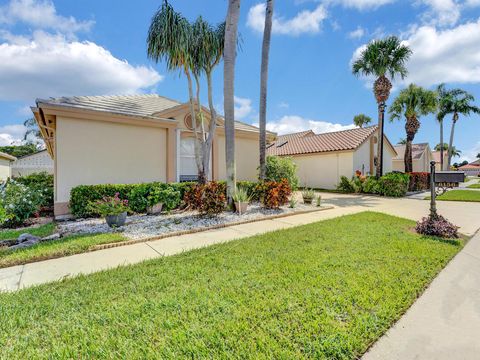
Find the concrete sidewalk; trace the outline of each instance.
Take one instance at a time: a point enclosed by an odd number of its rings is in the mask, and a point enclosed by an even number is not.
[[[349,195],[322,193],[322,202],[327,205],[332,205],[335,209],[323,211],[297,215],[271,220],[267,220],[186,235],[172,237],[159,240],[118,247],[33,263],[8,268],[0,269],[0,291],[13,291],[30,286],[54,281],[81,274],[86,274],[128,264],[134,264],[145,260],[179,253],[197,248],[272,231],[301,225],[368,210],[380,212],[416,220],[428,214],[429,202],[424,200],[383,198],[373,196]],[[479,216],[480,212],[480,203],[438,202],[438,212],[460,227],[460,231],[467,235],[473,235],[480,226]]]
[[[461,360],[480,359],[480,353],[480,233],[477,233],[466,246],[447,266],[432,283],[422,296],[418,299],[401,319],[363,356],[364,360],[388,359],[393,360],[411,360],[416,359],[447,360],[456,359]]]

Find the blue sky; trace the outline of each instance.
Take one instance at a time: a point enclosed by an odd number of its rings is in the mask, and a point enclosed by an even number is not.
[[[406,80],[395,83],[394,97],[402,87],[411,82],[431,88],[444,81],[451,87],[461,87],[473,93],[480,104],[480,0],[277,0],[271,48],[268,108],[268,129],[284,133],[311,128],[318,133],[350,127],[355,114],[366,113],[376,121],[376,106],[368,79],[358,79],[351,74],[350,62],[370,39],[392,34],[399,36],[412,47],[414,54],[408,65],[410,73]],[[169,73],[162,64],[154,64],[146,58],[145,39],[151,17],[160,4],[160,0],[127,1],[93,0],[72,1],[68,0],[0,0],[0,145],[20,139],[24,128],[19,124],[30,115],[28,108],[37,97],[154,92],[183,101],[187,99],[186,80],[177,73]],[[263,16],[263,1],[242,0],[240,26],[243,43],[237,59],[236,80],[237,118],[254,125],[258,120],[259,74]],[[226,15],[227,0],[170,0],[174,7],[191,20],[201,15],[213,23],[221,22]],[[471,160],[480,150],[480,116],[460,119],[456,132],[455,145],[463,151],[464,158]],[[429,142],[433,147],[438,141],[438,126],[432,116],[421,119],[422,125],[415,142]],[[393,143],[404,137],[403,122],[387,123],[385,131]],[[214,96],[217,106],[222,112],[222,64],[215,73]],[[450,118],[446,123],[446,136],[450,131]]]

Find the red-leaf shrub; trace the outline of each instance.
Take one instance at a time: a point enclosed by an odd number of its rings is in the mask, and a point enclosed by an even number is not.
[[[415,228],[416,232],[423,235],[427,235],[440,237],[445,238],[458,238],[458,227],[449,222],[448,220],[438,214],[436,217],[429,216],[423,218],[417,223]]]
[[[419,191],[426,190],[430,189],[430,173],[426,172],[412,172],[408,174],[410,175],[410,177],[409,188],[408,186],[409,191]]]
[[[262,193],[263,193],[262,200],[264,206],[269,209],[277,209],[282,206],[288,203],[288,198],[291,194],[292,191],[288,181],[289,180],[284,179],[280,182],[267,181],[258,185]]]
[[[191,209],[198,210],[201,215],[215,215],[220,213],[225,209],[226,197],[226,184],[212,181],[204,185],[196,184],[184,193],[184,201],[187,207],[190,207]]]

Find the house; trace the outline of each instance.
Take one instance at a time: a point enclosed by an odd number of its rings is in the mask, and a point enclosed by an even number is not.
[[[435,170],[437,171],[441,171],[441,156],[440,151],[433,151],[432,154],[432,160],[436,162],[435,166]],[[444,150],[446,151],[443,151],[443,158],[444,168],[446,168],[448,163],[448,151]]]
[[[313,188],[334,189],[340,180],[341,176],[352,177],[357,170],[365,174],[374,174],[377,150],[378,132],[378,126],[369,127],[319,134],[309,131],[279,136],[275,142],[270,144],[267,149],[267,155],[290,156],[297,165],[297,171],[300,186],[304,186]],[[384,135],[384,173],[392,171],[392,158],[397,155],[394,148]]]
[[[432,153],[430,147],[428,143],[422,143],[418,144],[412,144],[412,154],[413,172],[430,172],[430,163],[432,160]],[[404,161],[405,149],[406,145],[396,145],[395,149],[398,155],[393,158],[392,162],[393,170],[403,172],[405,171],[405,165]]]
[[[466,176],[480,176],[480,159],[477,160],[472,162],[466,165],[459,167],[458,170],[464,172]]]
[[[41,172],[46,172],[53,175],[54,165],[53,161],[47,150],[45,149],[32,154],[19,157],[12,164],[12,176],[15,177],[23,176]]]
[[[69,214],[70,189],[79,185],[115,183],[172,182],[196,179],[197,173],[194,152],[194,138],[189,103],[183,103],[154,94],[141,95],[113,96],[85,96],[54,98],[43,100],[38,98],[36,106],[32,110],[54,165],[54,211],[56,216]],[[259,139],[259,131],[256,127],[237,121],[235,125],[236,144],[235,142],[237,180],[254,180],[258,179]],[[218,117],[218,126],[212,146],[211,171],[209,178],[216,180],[226,179],[224,118]],[[204,117],[208,127],[209,113],[208,109],[203,109]],[[276,135],[268,132],[267,136],[271,141]]]
[[[12,163],[17,159],[13,156],[3,152],[0,152],[0,181],[4,181],[12,176],[12,171],[11,167]]]

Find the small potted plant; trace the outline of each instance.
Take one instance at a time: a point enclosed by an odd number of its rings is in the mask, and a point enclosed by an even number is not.
[[[316,205],[317,207],[321,207],[321,199],[322,199],[321,195],[318,195],[316,199]]]
[[[315,193],[312,189],[306,188],[302,191],[302,196],[304,204],[312,204],[313,200],[315,197]]]
[[[240,215],[246,212],[248,208],[249,200],[250,202],[250,197],[248,194],[247,190],[246,190],[242,188],[237,188],[234,193],[232,197],[233,201],[234,201],[236,210]]]
[[[124,225],[126,220],[127,214],[129,210],[128,204],[128,200],[121,200],[118,192],[112,197],[105,197],[101,200],[94,202],[90,203],[90,208],[93,212],[98,214],[105,218],[106,222],[109,227],[120,227]]]

